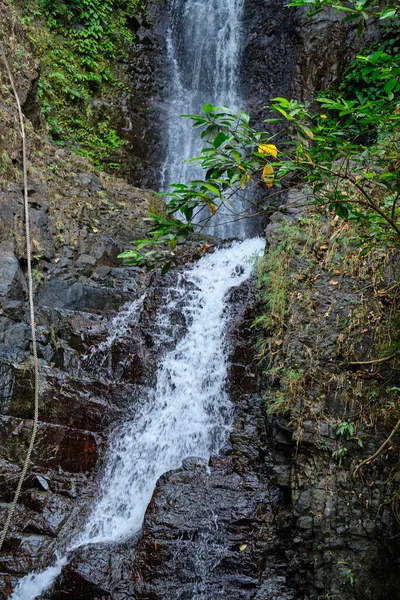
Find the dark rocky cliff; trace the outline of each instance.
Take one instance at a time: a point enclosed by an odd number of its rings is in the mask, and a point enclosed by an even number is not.
[[[398,262],[386,263],[381,283],[373,271],[335,274],[342,267],[323,264],[324,245],[336,237],[325,222],[312,277],[305,267],[302,243],[296,245],[290,266],[293,300],[284,332],[272,331],[256,334],[249,325],[260,310],[252,283],[232,294],[230,391],[238,409],[230,444],[206,466],[197,459],[186,460],[181,470],[168,473],[159,480],[139,540],[78,552],[46,597],[56,599],[140,598],[145,599],[190,598],[194,580],[200,596],[211,598],[379,600],[399,598],[398,563],[398,530],[391,508],[395,482],[390,478],[397,459],[395,446],[354,483],[350,476],[358,460],[373,453],[390,432],[390,420],[374,428],[361,418],[356,433],[366,444],[359,449],[357,439],[350,440],[342,465],[332,460],[332,453],[344,447],[331,425],[361,412],[360,397],[372,405],[386,401],[385,387],[398,384],[398,364],[393,361],[376,368],[345,369],[343,363],[372,359],[379,351],[378,325],[390,321],[390,299],[376,300],[375,288],[389,287],[398,280]],[[39,67],[23,29],[5,5],[1,4],[3,34],[11,41],[8,47],[28,125],[30,160],[29,193],[33,229],[41,386],[40,423],[38,441],[11,531],[0,558],[0,597],[7,598],[18,577],[48,564],[55,547],[62,548],[81,523],[96,492],[96,481],[109,433],[125,412],[128,403],[153,376],[156,365],[151,314],[161,305],[169,279],[139,277],[137,271],[121,267],[115,256],[132,238],[141,236],[140,217],[160,202],[154,192],[139,190],[121,180],[94,169],[90,162],[44,142],[36,83]],[[10,503],[29,438],[33,395],[26,289],[26,261],[23,238],[20,142],[7,83],[1,78],[1,153],[8,151],[0,194],[0,407],[0,512],[2,520]],[[355,53],[356,38],[333,14],[320,17],[311,27],[279,2],[246,1],[245,48],[241,67],[244,94],[253,117],[261,121],[264,105],[277,94],[310,99],[320,87],[337,86],[342,70]],[[137,22],[138,43],[132,50],[130,62],[134,94],[121,98],[120,125],[134,146],[131,181],[156,184],[162,107],[165,7],[161,1],[150,5],[146,20]],[[137,297],[145,286],[150,290],[146,316],[112,347],[102,366],[83,360],[85,353],[106,337],[108,320],[127,301]],[[271,339],[274,372],[266,375],[257,366],[254,345],[260,335]],[[264,397],[290,399],[283,416],[266,415]],[[278,241],[282,217],[275,216],[266,234],[272,250]],[[284,375],[290,369],[301,372],[301,384],[293,391]],[[291,228],[304,216],[303,210],[289,207]],[[350,568],[354,583],[343,575]]]
[[[310,213],[303,205],[309,196],[291,192],[282,213],[274,215],[267,229],[269,252],[281,254],[282,243],[288,243],[283,265],[281,284],[288,292],[284,323],[273,318],[266,332],[269,362],[263,382],[267,413],[267,430],[272,443],[272,481],[279,485],[287,503],[280,506],[283,528],[291,542],[287,550],[289,579],[301,597],[317,598],[322,597],[369,599],[399,597],[398,564],[398,523],[395,518],[396,508],[398,454],[395,446],[389,446],[374,463],[365,466],[353,478],[353,473],[360,461],[374,454],[386,439],[395,423],[393,409],[398,401],[389,390],[399,382],[399,360],[395,353],[390,360],[379,360],[388,340],[398,338],[398,321],[389,317],[398,311],[396,296],[384,295],[398,280],[398,255],[360,260],[353,245],[351,225],[332,222],[327,215]],[[351,423],[353,428],[349,434],[340,434],[340,423]]]

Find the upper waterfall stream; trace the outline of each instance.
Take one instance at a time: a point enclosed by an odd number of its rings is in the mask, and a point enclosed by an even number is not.
[[[33,600],[50,587],[67,562],[69,553],[84,545],[102,542],[115,542],[131,536],[140,529],[146,508],[151,498],[157,479],[167,471],[179,467],[186,456],[200,456],[206,459],[218,450],[226,440],[232,423],[232,407],[225,389],[228,363],[227,359],[226,326],[229,315],[226,304],[227,294],[231,288],[238,286],[250,276],[254,256],[260,256],[264,247],[264,240],[257,238],[235,243],[205,256],[178,276],[176,291],[184,300],[183,314],[186,324],[186,332],[173,349],[166,351],[158,367],[156,384],[138,404],[133,405],[131,415],[111,437],[100,487],[100,496],[89,517],[83,531],[72,540],[66,554],[43,573],[27,575],[19,584],[12,595],[12,600]],[[174,294],[171,300],[159,313],[157,324],[161,331],[175,305]],[[114,321],[126,333],[121,316]],[[125,309],[126,319],[132,319],[132,311]],[[140,301],[133,304],[136,310],[142,309]],[[111,327],[110,336],[115,340],[116,333]],[[161,334],[156,343],[163,344],[163,338]]]
[[[170,22],[167,37],[168,69],[169,82],[167,86],[165,102],[166,107],[164,144],[165,158],[162,168],[161,185],[166,189],[170,183],[186,183],[192,179],[199,179],[203,177],[201,167],[197,164],[185,162],[189,159],[200,155],[203,143],[198,130],[193,128],[191,119],[181,117],[182,114],[200,114],[202,105],[207,102],[217,106],[227,106],[233,110],[241,108],[239,69],[241,49],[241,25],[244,0],[171,0],[168,9]],[[246,233],[246,220],[238,220],[236,215],[245,209],[247,203],[242,191],[235,196],[234,205],[225,207],[216,214],[208,225],[206,231],[224,238],[235,237],[244,237]]]

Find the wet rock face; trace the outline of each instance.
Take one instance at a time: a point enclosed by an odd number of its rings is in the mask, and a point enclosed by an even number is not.
[[[166,3],[161,0],[147,2],[146,17],[133,17],[136,21],[135,25],[137,40],[129,50],[128,62],[126,66],[131,88],[129,93],[121,99],[118,112],[119,116],[118,130],[121,137],[131,143],[131,150],[122,172],[127,180],[136,185],[147,188],[158,189],[162,151],[162,142],[161,138],[165,116],[163,110],[163,98],[165,83],[166,43]]]
[[[314,101],[317,94],[322,90],[338,88],[344,70],[355,56],[358,49],[377,35],[377,31],[373,26],[362,38],[357,38],[354,26],[342,23],[342,15],[326,9],[311,19],[306,18],[306,10],[301,8],[289,8],[279,0],[245,0],[243,31],[243,49],[241,67],[242,94],[246,109],[260,126],[266,116],[265,107],[272,98],[279,96],[297,99],[301,101]]]
[[[262,553],[264,542],[261,529],[273,520],[273,507],[278,499],[260,472],[263,449],[262,433],[263,429],[262,405],[258,393],[258,383],[254,369],[254,353],[250,346],[254,339],[249,329],[253,313],[247,308],[255,302],[251,287],[246,283],[232,292],[230,300],[234,309],[230,325],[231,363],[229,382],[232,400],[235,404],[236,423],[229,442],[222,455],[212,457],[208,466],[203,460],[194,458],[183,462],[182,468],[167,474],[160,479],[146,514],[142,537],[137,549],[136,563],[139,574],[138,598],[147,599],[209,597],[253,598],[259,584],[259,575],[262,568]],[[235,385],[240,378],[244,387]]]
[[[110,431],[143,395],[143,389],[152,385],[160,350],[156,320],[158,308],[168,302],[176,287],[175,274],[139,276],[138,269],[123,267],[117,256],[133,238],[143,237],[141,218],[152,208],[161,207],[159,197],[154,192],[135,189],[118,179],[94,173],[87,161],[59,150],[46,156],[56,173],[46,184],[34,179],[29,180],[29,199],[32,223],[33,267],[40,380],[39,426],[32,462],[0,561],[0,598],[6,598],[20,577],[51,562],[55,543],[61,549],[80,527],[94,491],[93,482],[99,470]],[[4,183],[0,192],[0,520],[4,521],[17,484],[31,434],[34,394],[30,328],[27,302],[26,259],[24,240],[22,186],[15,183]],[[175,344],[186,328],[178,300],[163,333],[163,347]],[[197,254],[200,241],[194,241],[180,258],[184,263]],[[131,317],[112,328],[112,320],[121,309],[128,311]],[[139,309],[129,312],[130,303],[141,298],[145,289],[146,295],[139,318]],[[81,583],[72,585],[74,599]],[[81,598],[90,597],[84,584]]]
[[[298,12],[285,8],[281,0],[246,0],[244,12],[243,33],[243,44],[241,68],[242,95],[246,103],[246,109],[257,122],[270,99],[277,96],[295,97],[298,89],[296,71],[296,60],[300,51],[301,43],[298,26]]]
[[[301,192],[291,191],[284,215],[276,213],[267,228],[267,238],[272,250],[278,244],[282,225],[291,229],[293,241],[300,230],[299,242],[290,261],[288,315],[284,332],[272,328],[267,333],[273,351],[270,366],[262,385],[267,404],[279,394],[288,400],[287,413],[267,416],[267,429],[272,445],[272,479],[280,488],[283,495],[291,499],[290,505],[281,507],[281,518],[290,520],[290,543],[285,553],[289,561],[290,582],[301,595],[312,600],[331,594],[342,600],[383,600],[399,595],[399,550],[398,525],[390,509],[383,501],[393,493],[389,478],[397,469],[397,459],[391,451],[362,471],[355,480],[352,475],[357,464],[375,452],[389,435],[391,427],[373,422],[367,400],[378,402],[388,385],[399,377],[399,363],[393,360],[390,367],[364,363],[377,355],[388,330],[380,338],[379,325],[371,323],[372,315],[384,324],[388,314],[387,309],[368,285],[369,279],[362,279],[346,267],[349,255],[343,255],[344,249],[332,246],[335,233],[330,222],[323,215],[318,222],[321,242],[310,245],[317,256],[307,255],[298,219],[307,219],[307,211],[302,205]],[[398,256],[394,255],[383,274],[380,285],[391,286],[398,276]],[[287,386],[287,375],[294,370],[301,374],[301,382],[292,395]],[[343,436],[336,434],[335,425],[348,421],[354,426],[354,435]],[[322,248],[330,245],[334,261],[330,268],[326,263]],[[343,461],[336,460],[334,452],[343,452]],[[354,579],[352,585],[345,578],[349,571]]]
[[[117,256],[133,237],[142,237],[141,217],[160,200],[153,192],[142,192],[119,180],[96,175],[85,160],[59,151],[46,157],[58,173],[46,184],[34,179],[29,180],[29,198],[34,262],[33,266],[40,383],[39,427],[30,471],[25,481],[15,517],[0,560],[0,597],[5,598],[17,579],[51,558],[54,539],[69,535],[65,533],[92,491],[91,482],[99,467],[108,433],[152,379],[159,350],[153,339],[154,324],[150,317],[166,299],[171,278],[138,277],[138,269],[122,268]],[[33,402],[33,372],[31,358],[31,334],[28,314],[22,188],[20,184],[4,183],[0,191],[0,521],[4,521],[17,484],[32,430]],[[122,305],[140,297],[145,287],[149,290],[145,313],[140,322],[129,321],[123,333],[119,332],[115,340],[96,353],[96,347],[109,336],[110,322]]]

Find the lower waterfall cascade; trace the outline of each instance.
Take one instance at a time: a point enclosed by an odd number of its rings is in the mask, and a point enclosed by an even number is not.
[[[225,386],[228,364],[225,331],[230,312],[226,309],[226,297],[229,290],[242,284],[251,274],[255,257],[262,255],[265,243],[260,237],[237,242],[204,256],[196,264],[179,274],[175,292],[185,298],[183,313],[188,330],[173,349],[165,353],[158,368],[156,385],[142,402],[140,408],[111,436],[100,486],[100,497],[89,516],[83,531],[73,538],[66,552],[57,558],[54,564],[41,573],[30,574],[21,580],[11,596],[12,600],[33,600],[49,589],[68,561],[68,555],[82,546],[99,543],[110,543],[127,539],[140,530],[146,508],[150,500],[157,480],[163,473],[179,467],[185,457],[200,456],[207,460],[210,455],[217,452],[226,441],[232,424],[232,408]],[[176,293],[159,314],[157,324],[161,329],[176,301]],[[113,320],[124,331],[122,314],[131,320],[133,311],[128,308]],[[133,304],[139,312],[141,299]],[[117,335],[111,326],[110,337]],[[162,333],[157,343],[162,343]]]

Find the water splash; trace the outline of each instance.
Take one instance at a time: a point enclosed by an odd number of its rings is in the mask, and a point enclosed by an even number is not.
[[[110,449],[103,481],[101,499],[90,517],[80,543],[114,541],[140,528],[146,508],[153,492],[156,481],[163,473],[179,466],[185,457],[194,455],[207,457],[217,451],[226,438],[231,424],[231,411],[225,388],[227,372],[224,331],[228,316],[224,301],[227,291],[247,279],[251,271],[251,264],[241,265],[246,257],[262,249],[264,244],[260,239],[252,239],[203,257],[182,279],[194,284],[188,292],[183,312],[188,328],[186,334],[172,351],[166,354],[158,368],[156,385],[133,420],[121,428],[117,441]],[[168,322],[168,313],[175,305],[173,300],[164,310],[158,326],[163,330],[163,321]]]
[[[100,487],[100,498],[89,517],[84,530],[73,540],[66,554],[84,545],[102,542],[115,542],[131,536],[140,529],[147,506],[151,498],[157,479],[165,472],[179,467],[186,456],[201,456],[205,458],[216,452],[227,439],[232,423],[232,407],[225,388],[228,367],[225,334],[229,313],[226,309],[226,297],[229,290],[239,285],[250,276],[252,264],[248,257],[262,254],[265,242],[258,238],[235,243],[204,257],[183,273],[177,284],[184,291],[185,303],[182,310],[186,321],[186,333],[173,349],[166,351],[158,367],[156,387],[150,391],[130,421],[122,425],[112,438]],[[12,596],[12,600],[32,600],[49,588],[68,560],[64,557],[43,573],[29,575],[20,582]],[[169,302],[162,310],[158,319],[159,328],[169,322],[169,311],[176,309],[176,295],[172,294]]]
[[[140,298],[133,302],[126,303],[108,324],[108,334],[106,338],[97,345],[93,345],[82,357],[82,361],[85,366],[89,366],[96,361],[100,367],[107,361],[110,362],[111,358],[111,351],[114,343],[129,333],[138,320],[141,312],[144,300],[146,295],[144,293]]]
[[[38,597],[50,588],[56,579],[61,573],[63,568],[68,562],[67,556],[57,557],[57,560],[54,564],[43,571],[42,572],[29,574],[20,581],[13,593],[10,600],[32,600]]]

